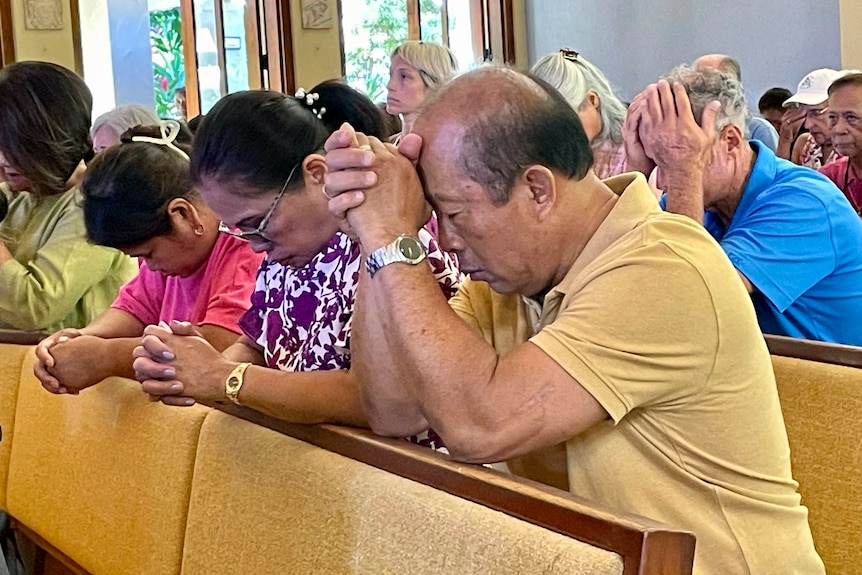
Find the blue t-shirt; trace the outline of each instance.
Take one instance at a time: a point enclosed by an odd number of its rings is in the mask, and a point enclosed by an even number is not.
[[[726,228],[715,214],[706,212],[704,225],[720,244],[737,270],[747,278],[756,289],[752,297],[760,326],[765,333],[862,346],[862,222],[840,190],[822,174],[779,158],[758,142],[752,140],[751,145],[757,156],[754,166],[730,223]]]
[[[763,118],[755,116],[751,116],[747,122],[747,126],[750,134],[749,140],[757,140],[765,145],[774,152],[777,150],[779,135],[772,124]]]

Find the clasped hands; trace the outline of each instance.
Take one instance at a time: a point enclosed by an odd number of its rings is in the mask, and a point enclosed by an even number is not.
[[[163,322],[146,327],[140,345],[133,350],[135,376],[141,382],[142,390],[155,401],[160,401],[168,405],[189,406],[199,401],[216,402],[225,399],[225,379],[236,364],[227,359],[199,334],[196,328],[187,322],[172,321],[169,325]]]
[[[417,134],[407,134],[398,147],[354,131],[350,124],[345,124],[330,136],[325,144],[327,171],[325,178],[326,193],[330,198],[329,211],[343,220],[342,229],[359,239],[366,253],[391,242],[400,234],[414,234],[431,218],[431,209],[425,197],[415,166],[423,143]]]
[[[629,107],[623,130],[627,162],[630,169],[639,171],[648,176],[656,166],[666,177],[675,171],[703,170],[709,160],[716,135],[716,117],[720,108],[719,101],[710,102],[704,110],[700,125],[696,122],[685,87],[679,83],[672,84],[662,79],[648,87],[634,98]]]

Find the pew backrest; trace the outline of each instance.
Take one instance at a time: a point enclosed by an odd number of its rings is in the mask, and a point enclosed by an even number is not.
[[[809,520],[817,549],[831,575],[856,574],[862,562],[862,369],[851,365],[861,365],[862,349],[803,341],[779,342],[780,346],[770,345],[780,400],[789,439],[794,478],[799,482],[802,502],[809,510]],[[782,355],[794,353],[801,357]]]

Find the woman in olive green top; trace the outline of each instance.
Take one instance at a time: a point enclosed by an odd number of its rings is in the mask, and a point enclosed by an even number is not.
[[[62,67],[42,62],[23,62],[0,69],[0,180],[0,190],[8,199],[8,213],[0,224],[0,327],[17,329],[54,331],[66,327],[82,327],[110,305],[122,284],[133,277],[138,269],[134,261],[118,251],[90,244],[87,240],[77,185],[85,169],[85,162],[92,154],[89,131],[91,115],[92,97],[82,79]]]

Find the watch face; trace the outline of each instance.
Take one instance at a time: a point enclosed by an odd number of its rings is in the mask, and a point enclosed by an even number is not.
[[[424,246],[415,238],[408,236],[402,236],[398,244],[399,251],[409,260],[415,261],[423,257],[425,254]]]

